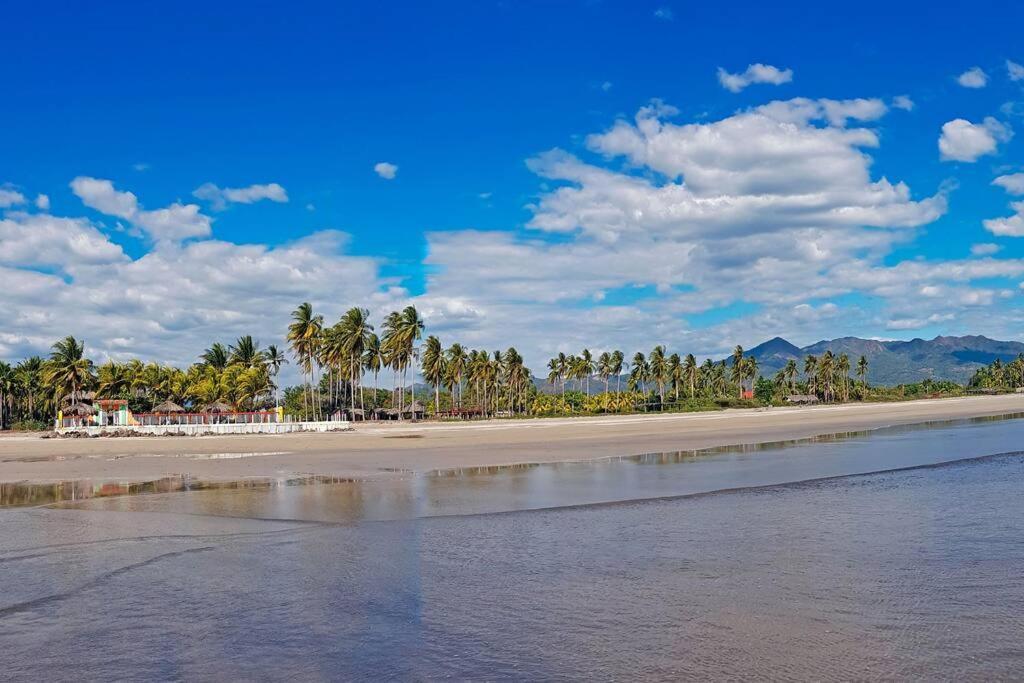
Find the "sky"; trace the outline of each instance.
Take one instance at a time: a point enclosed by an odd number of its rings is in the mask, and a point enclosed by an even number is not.
[[[845,335],[892,339],[966,333],[1024,340],[1024,65],[1024,5],[1005,2],[935,3],[665,2],[301,2],[10,3],[5,7],[0,137],[0,360],[46,353],[55,339],[73,333],[96,360],[137,358],[186,365],[214,341],[229,343],[243,333],[281,345],[291,310],[307,300],[332,323],[351,305],[369,308],[377,325],[387,312],[413,303],[442,342],[489,349],[517,347],[536,372],[558,351],[647,350],[657,344],[711,358],[781,335],[799,345]]]

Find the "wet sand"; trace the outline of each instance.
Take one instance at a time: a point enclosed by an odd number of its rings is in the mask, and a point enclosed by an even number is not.
[[[681,414],[491,421],[472,423],[366,424],[348,432],[318,434],[244,435],[209,437],[156,437],[76,439],[44,439],[31,435],[0,436],[0,482],[50,482],[84,479],[119,481],[149,481],[169,476],[187,475],[198,480],[221,481],[261,478],[277,479],[318,475],[362,479],[395,476],[411,472],[530,463],[571,461],[789,440],[923,422],[1024,413],[1024,394],[886,403]]]

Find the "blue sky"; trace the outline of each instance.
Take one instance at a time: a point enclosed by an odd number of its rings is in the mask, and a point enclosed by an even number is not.
[[[266,342],[278,341],[291,306],[307,298],[330,316],[353,304],[375,311],[415,302],[446,341],[521,347],[534,364],[556,350],[666,343],[678,350],[709,354],[781,333],[801,344],[840,334],[887,337],[973,332],[1021,338],[1020,301],[1024,251],[1011,223],[997,234],[983,222],[1011,217],[1015,196],[992,180],[1022,172],[1023,80],[1013,80],[1012,64],[1024,63],[1019,37],[1024,8],[1012,3],[857,3],[824,9],[819,3],[621,3],[589,1],[549,3],[207,3],[144,4],[20,3],[5,10],[3,105],[0,109],[0,187],[23,198],[1,207],[0,263],[12,288],[0,333],[0,358],[43,350],[64,330],[84,336],[103,356],[145,355],[186,363],[213,339],[251,330]],[[773,102],[791,103],[771,121],[806,133],[810,155],[799,164],[862,164],[870,182],[906,183],[905,203],[887,195],[882,219],[869,183],[803,189],[790,152],[751,160],[793,180],[768,188],[740,181],[733,190],[708,186],[678,205],[660,189],[692,186],[688,174],[713,169],[738,179],[746,140],[756,149],[760,127],[733,131],[722,149],[692,147],[685,125],[712,126]],[[639,131],[638,113],[655,98],[665,104],[651,118],[667,126],[644,144],[666,146],[657,160],[630,152],[633,141],[596,140],[619,122]],[[276,184],[288,198],[223,202],[221,209],[192,193],[206,183],[237,189]],[[817,191],[823,214],[807,223],[792,205],[772,221],[773,202],[752,207],[756,196],[810,197]],[[754,64],[771,65],[787,76],[729,91],[717,70],[739,75]],[[153,222],[182,216],[143,216],[178,203],[209,218],[167,235]],[[79,256],[42,255],[35,243],[50,233],[91,245]],[[829,127],[842,136],[863,129],[875,142],[844,142],[815,161],[814,142]],[[784,263],[772,249],[809,242],[799,230],[817,230],[827,244]],[[831,120],[824,102],[862,102],[855,117]],[[955,152],[942,159],[938,145],[943,126],[959,119],[969,126],[949,129]],[[606,222],[609,210],[658,215],[654,224],[644,219]],[[542,155],[555,148],[574,159],[554,173]],[[129,293],[127,304],[96,293],[112,281]],[[714,199],[752,211],[708,215]],[[646,183],[649,196],[623,197],[630,180]],[[880,225],[857,226],[842,217],[851,213],[870,215]],[[125,191],[134,194],[137,208],[110,211]],[[75,177],[111,182],[106,186],[72,189]],[[817,114],[794,114],[796,98],[815,103]],[[381,161],[398,166],[391,180],[373,171]],[[612,175],[593,186],[585,178],[596,169]]]

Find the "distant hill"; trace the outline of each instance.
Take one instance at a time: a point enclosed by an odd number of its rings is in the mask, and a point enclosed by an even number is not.
[[[791,359],[796,360],[802,372],[802,360],[808,355],[820,355],[829,349],[836,355],[847,353],[854,367],[861,354],[869,360],[868,382],[891,385],[921,381],[928,378],[950,380],[965,383],[976,369],[997,359],[1009,361],[1024,353],[1024,343],[994,340],[983,336],[973,335],[963,337],[943,336],[928,340],[918,338],[908,341],[884,341],[847,337],[822,341],[800,348],[781,338],[777,337],[748,350],[747,354],[757,358],[761,375],[773,374]]]

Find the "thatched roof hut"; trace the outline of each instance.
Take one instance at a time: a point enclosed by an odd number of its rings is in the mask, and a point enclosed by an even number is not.
[[[77,402],[62,410],[66,415],[85,416],[90,416],[96,413],[96,408],[86,403],[81,402]]]
[[[182,413],[186,412],[184,408],[170,400],[166,400],[153,408],[152,413]]]
[[[215,401],[203,407],[202,412],[209,413],[225,413],[234,412],[232,407],[224,402],[220,401]]]

